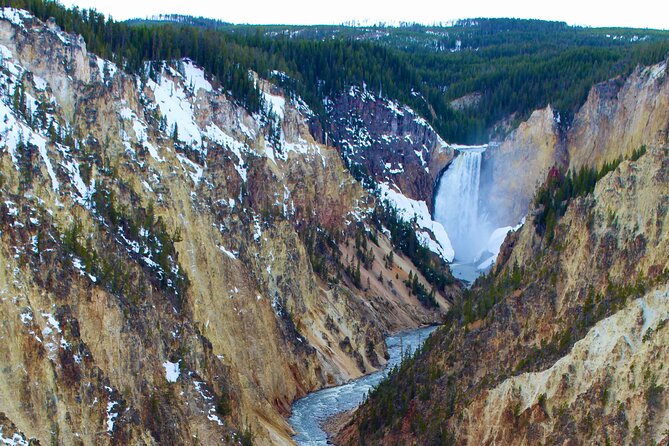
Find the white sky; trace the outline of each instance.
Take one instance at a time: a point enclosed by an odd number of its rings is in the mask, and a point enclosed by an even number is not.
[[[215,18],[234,23],[273,24],[338,24],[349,20],[400,21],[427,23],[444,22],[460,18],[496,17],[532,18],[564,21],[573,25],[596,26],[617,26],[665,29],[669,28],[669,20],[659,6],[665,0],[636,0],[631,3],[593,0],[461,0],[457,1],[433,0],[234,0],[230,1],[196,0],[60,0],[66,6],[78,5],[83,8],[93,8],[118,20],[149,16],[162,13],[174,13]]]

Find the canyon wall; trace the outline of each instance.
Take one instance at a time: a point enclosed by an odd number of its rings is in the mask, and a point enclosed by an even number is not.
[[[286,419],[292,400],[322,386],[340,383],[381,367],[386,362],[384,338],[390,332],[440,321],[447,303],[438,291],[436,307],[424,307],[404,283],[410,273],[430,287],[411,261],[395,251],[392,265],[383,260],[394,249],[385,235],[374,228],[368,219],[376,202],[346,170],[336,149],[316,142],[308,128],[312,113],[299,98],[291,99],[281,90],[256,76],[265,109],[250,115],[204,71],[188,60],[148,63],[141,74],[131,74],[88,52],[82,37],[62,32],[54,22],[43,23],[23,11],[6,8],[0,13],[0,214],[1,248],[0,407],[3,438],[19,437],[54,444],[181,444],[237,443],[253,434],[256,444],[292,444]]]

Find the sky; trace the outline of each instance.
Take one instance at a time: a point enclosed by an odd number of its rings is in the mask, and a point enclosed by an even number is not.
[[[529,18],[564,21],[569,24],[598,27],[611,26],[669,29],[669,18],[658,11],[658,4],[663,0],[637,0],[624,6],[611,1],[573,0],[459,0],[309,0],[235,0],[229,1],[197,0],[59,0],[66,6],[76,5],[83,8],[93,8],[118,20],[150,16],[163,13],[173,13],[214,18],[234,23],[269,24],[340,24],[351,20],[377,22],[415,22],[427,24],[446,22],[463,18],[498,17]]]

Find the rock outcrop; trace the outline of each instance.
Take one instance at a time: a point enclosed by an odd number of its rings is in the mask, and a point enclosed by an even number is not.
[[[377,97],[364,86],[361,88],[352,86],[349,91],[334,98],[326,104],[330,121],[329,137],[342,153],[351,170],[369,176],[378,183],[395,184],[404,195],[414,200],[422,200],[432,209],[432,194],[436,183],[442,171],[455,155],[452,147],[445,143],[429,124],[411,109],[396,102],[382,97]]]
[[[529,299],[533,286],[522,289],[507,298],[474,336],[505,323],[503,314],[511,314],[509,335],[519,339],[514,348],[510,337],[498,333],[494,336],[500,348],[511,361],[525,361],[507,373],[514,376],[504,379],[479,395],[463,411],[463,423],[458,423],[459,438],[466,444],[482,444],[492,441],[504,444],[561,443],[568,440],[577,444],[590,443],[633,444],[641,438],[663,441],[669,422],[666,407],[668,398],[663,389],[669,384],[669,375],[664,371],[662,347],[669,335],[666,325],[669,294],[667,283],[669,240],[667,236],[667,206],[669,195],[669,153],[662,149],[652,151],[634,163],[626,162],[599,182],[592,197],[576,201],[559,224],[560,252],[543,256],[538,265],[557,265],[545,280],[556,283],[541,294]],[[536,258],[537,240],[532,227],[527,225],[519,235],[506,266],[532,264]],[[569,350],[564,347],[577,340]]]
[[[559,124],[550,106],[544,109],[535,111],[528,120],[520,124],[518,128],[511,132],[500,145],[492,145],[484,154],[481,177],[481,196],[486,197],[487,207],[484,212],[488,214],[491,221],[495,221],[500,226],[516,225],[527,212],[535,190],[541,185],[552,166],[564,166],[568,161],[566,149],[560,137]]]
[[[639,67],[625,79],[619,78],[596,85],[591,91],[586,102],[575,117],[568,134],[569,165],[574,169],[584,165],[599,166],[618,157],[623,157],[643,145],[651,147],[660,147],[666,145],[669,140],[669,84],[667,70],[667,61],[651,67]]]
[[[666,61],[651,67],[640,67],[624,79],[618,78],[595,85],[591,90],[585,103],[579,110],[571,123],[561,122],[560,117],[549,107],[534,112],[529,119],[508,135],[501,144],[488,150],[483,164],[482,181],[482,195],[489,197],[490,205],[488,211],[492,219],[504,225],[515,225],[526,213],[537,186],[541,184],[552,167],[577,170],[584,166],[599,167],[620,157],[624,157],[644,145],[651,147],[664,147],[669,140],[669,78]]]

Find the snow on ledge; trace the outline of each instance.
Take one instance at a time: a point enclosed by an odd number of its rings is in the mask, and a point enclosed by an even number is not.
[[[193,90],[194,94],[197,94],[199,89],[202,89],[208,92],[214,91],[213,90],[211,83],[206,79],[204,70],[200,67],[194,64],[194,62],[189,59],[185,59],[183,62],[183,66],[185,74],[185,78],[186,82],[192,85]]]
[[[24,20],[34,18],[31,14],[24,10],[17,9],[9,7],[5,7],[0,10],[0,19],[5,19],[15,25],[21,27],[25,29]]]
[[[230,258],[234,260],[238,259],[237,258],[237,253],[229,250],[223,246],[219,246],[219,249],[226,255]]]
[[[163,365],[167,381],[172,383],[177,381],[179,377],[180,373],[180,369],[179,360],[175,363],[169,362],[171,361],[167,361],[163,363]]]
[[[17,446],[29,446],[30,443],[21,435],[18,433],[14,433],[12,437],[6,437],[3,432],[3,426],[0,426],[0,444],[4,445]]]
[[[482,259],[484,254],[490,254],[486,259],[477,264],[477,269],[481,270],[485,270],[492,266],[495,262],[508,233],[517,231],[524,225],[526,217],[523,217],[520,223],[515,226],[508,226],[495,229],[489,237],[486,247],[478,256],[479,261]]]
[[[405,196],[399,191],[394,190],[392,186],[386,183],[380,183],[379,187],[381,191],[381,198],[389,201],[389,203],[397,209],[399,217],[405,221],[410,221],[415,217],[418,226],[429,231],[421,231],[417,232],[417,237],[425,247],[434,252],[448,262],[452,261],[455,253],[447,233],[442,224],[433,220],[425,201],[420,201],[411,199]]]
[[[274,95],[265,91],[261,91],[266,105],[266,111],[275,113],[279,120],[283,120],[285,113],[285,108],[286,102],[284,97],[279,95]]]

